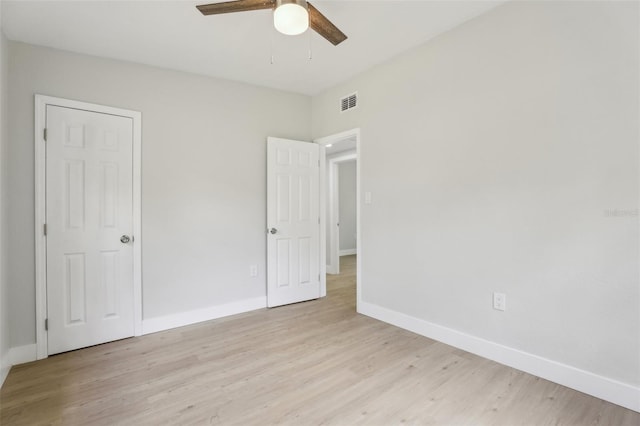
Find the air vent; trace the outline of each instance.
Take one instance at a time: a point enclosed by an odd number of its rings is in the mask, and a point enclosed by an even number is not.
[[[341,112],[345,112],[346,111],[357,107],[357,92],[352,94],[351,94],[341,99]]]

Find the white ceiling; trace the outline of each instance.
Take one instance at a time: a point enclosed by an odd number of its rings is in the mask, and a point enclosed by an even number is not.
[[[273,30],[271,10],[246,12],[205,17],[196,10],[195,5],[217,2],[204,0],[154,1],[150,0],[134,1],[63,1],[1,0],[3,30],[9,39],[97,56],[112,58],[233,80],[310,95],[316,94],[437,35],[487,11],[504,1],[468,1],[388,0],[384,1],[350,0],[333,1],[313,0],[314,5],[350,38],[336,48],[314,32],[296,36],[283,36]],[[309,44],[312,51],[312,59],[308,60]],[[272,52],[275,62],[271,65]]]

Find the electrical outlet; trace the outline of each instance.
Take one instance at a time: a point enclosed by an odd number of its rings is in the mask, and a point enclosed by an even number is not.
[[[367,191],[366,193],[365,191],[365,204],[371,204],[372,202],[372,196],[371,192]]]
[[[504,311],[506,310],[506,295],[507,294],[494,292],[493,295],[493,308],[497,310]]]
[[[257,277],[258,273],[258,266],[256,265],[251,265],[249,269],[249,276],[252,277]]]

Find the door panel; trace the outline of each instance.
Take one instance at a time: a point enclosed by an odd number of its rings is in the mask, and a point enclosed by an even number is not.
[[[115,340],[134,335],[133,259],[133,242],[122,243],[119,237],[133,233],[133,123],[131,118],[56,106],[48,105],[46,111],[47,142],[46,149],[47,292],[48,332],[48,353],[53,354]]]
[[[267,225],[274,233],[268,232],[267,286],[269,307],[276,306],[314,299],[320,297],[319,252],[319,149],[317,144],[273,138],[269,138],[267,154]]]

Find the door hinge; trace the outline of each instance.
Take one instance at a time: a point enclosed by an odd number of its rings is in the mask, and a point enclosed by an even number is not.
[[[48,331],[48,319],[45,319],[45,331]]]
[[[46,222],[43,226],[43,230],[45,237],[47,234],[47,226]]]
[[[44,128],[43,133],[43,137],[46,142],[47,140],[47,128]]]
[[[318,224],[320,224],[320,217],[318,217]]]

